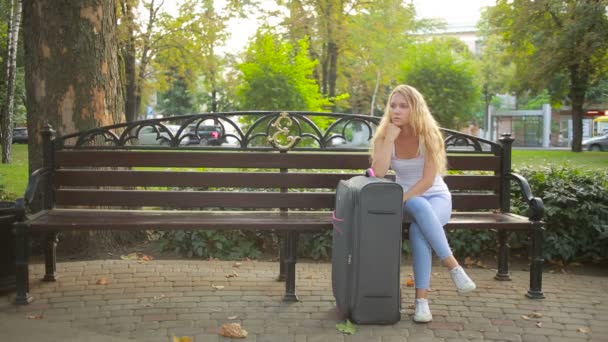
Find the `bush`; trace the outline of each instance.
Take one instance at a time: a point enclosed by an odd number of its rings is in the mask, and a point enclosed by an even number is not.
[[[259,258],[263,250],[272,249],[267,247],[270,239],[269,233],[261,232],[229,231],[217,231],[211,230],[197,231],[175,230],[177,231],[161,232],[160,242],[163,250],[173,249],[177,252],[188,257],[215,258],[234,260],[249,258],[253,259]]]
[[[552,260],[573,261],[598,261],[608,258],[608,172],[596,170],[590,171],[551,166],[539,169],[523,168],[516,171],[528,179],[534,195],[543,199],[546,209],[544,219],[546,226],[544,245],[544,258]],[[172,248],[185,255],[206,258],[212,257],[229,259],[254,258],[260,257],[264,253],[278,255],[276,236],[268,232],[182,231],[164,232],[161,242],[165,248]],[[489,231],[478,231],[456,230],[447,234],[454,254],[462,257],[466,256],[477,257],[485,253],[496,254],[496,233]],[[314,234],[300,234],[298,249],[298,256],[305,258],[327,260],[331,257],[332,234],[328,232]],[[527,205],[523,202],[517,185],[512,183],[512,211],[526,216]],[[522,232],[511,234],[510,244],[513,249],[521,248],[527,245],[528,234]],[[403,252],[409,254],[408,240],[403,242]]]
[[[545,217],[546,226],[544,245],[544,257],[551,260],[574,261],[598,261],[608,258],[608,171],[572,169],[554,166],[537,169],[525,168],[516,171],[528,179],[535,196],[543,199],[545,206]],[[517,187],[512,187],[512,208],[514,212],[525,214],[526,206],[516,192]],[[524,238],[520,234],[513,240]]]

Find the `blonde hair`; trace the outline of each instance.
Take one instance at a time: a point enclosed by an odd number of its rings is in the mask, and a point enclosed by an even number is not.
[[[419,143],[418,154],[429,158],[433,161],[437,168],[437,174],[444,175],[447,171],[447,160],[443,136],[436,121],[432,115],[423,97],[417,89],[408,85],[398,85],[391,93],[388,99],[384,114],[378,127],[371,141],[371,158],[373,163],[373,153],[375,144],[377,139],[385,137],[388,125],[391,121],[390,116],[390,103],[393,96],[398,93],[405,98],[410,108],[410,112],[409,123],[415,135],[419,137]]]

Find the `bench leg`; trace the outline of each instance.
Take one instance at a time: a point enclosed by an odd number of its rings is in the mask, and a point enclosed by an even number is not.
[[[51,232],[47,234],[45,240],[45,249],[44,253],[45,257],[45,273],[43,281],[52,282],[56,281],[57,277],[56,266],[56,250],[58,239],[58,233]]]
[[[14,224],[15,246],[16,278],[16,293],[15,304],[20,305],[25,305],[30,303],[34,299],[29,293],[29,238],[26,225],[19,222]]]
[[[500,281],[511,281],[511,276],[509,272],[509,264],[508,266],[509,258],[509,232],[500,229],[497,233],[497,248],[498,246],[497,254],[498,258],[497,263],[497,272],[494,278]]]
[[[286,286],[286,292],[283,301],[288,302],[297,302],[298,298],[295,292],[296,268],[295,269],[297,258],[297,248],[298,232],[288,232],[286,242],[287,247],[286,260],[286,269],[287,273]]]
[[[285,281],[287,277],[286,274],[286,268],[285,257],[287,253],[286,234],[287,233],[280,233],[279,235],[278,233],[279,243],[279,261],[280,267],[279,274],[277,278],[277,281]]]
[[[530,242],[531,246],[530,251],[530,287],[526,296],[532,299],[544,299],[545,297],[542,288],[542,273],[544,260],[543,257],[543,250],[544,228],[541,223],[533,223],[533,226],[530,235]]]

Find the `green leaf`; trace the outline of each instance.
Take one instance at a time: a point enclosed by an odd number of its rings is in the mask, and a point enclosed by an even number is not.
[[[357,327],[348,320],[347,319],[345,323],[340,323],[336,324],[336,329],[342,333],[351,334],[351,335],[356,333],[357,331]]]

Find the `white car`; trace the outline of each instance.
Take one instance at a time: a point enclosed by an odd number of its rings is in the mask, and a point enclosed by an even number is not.
[[[160,127],[145,126],[139,130],[138,137],[139,145],[156,145],[169,146],[171,137],[166,131],[160,131]],[[180,125],[166,125],[174,138],[180,128]],[[180,145],[187,145],[189,142],[189,137],[185,137],[180,141]]]
[[[582,142],[582,149],[592,151],[608,151],[608,133],[602,136],[598,136],[584,140]]]

